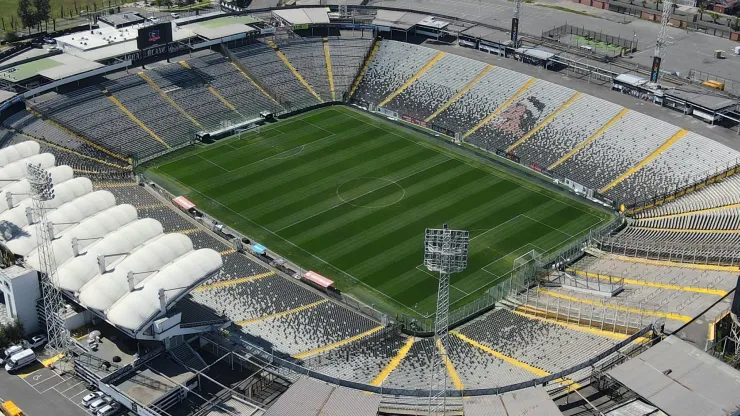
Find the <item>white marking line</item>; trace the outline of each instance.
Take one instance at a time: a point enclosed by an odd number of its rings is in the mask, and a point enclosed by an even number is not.
[[[199,154],[195,155],[197,156],[201,159],[213,165],[226,172],[230,172],[230,170],[224,168],[218,164],[204,157]]]
[[[80,380],[77,384],[72,385],[72,386],[62,391],[61,391],[54,389],[58,392],[63,395],[66,392],[72,389],[73,388],[78,386],[78,385],[83,383],[84,381]]]
[[[362,194],[354,198],[345,200],[340,197],[341,202],[334,205],[317,213],[295,222],[289,225],[276,230],[274,233],[277,233],[283,230],[291,227],[309,219],[324,213],[345,204],[351,204],[351,201],[355,200],[378,190],[394,184],[400,186],[395,182],[398,182],[435,167],[452,159],[448,157],[448,158],[433,165],[409,174],[396,180],[392,180],[388,179],[389,182],[384,185]],[[405,188],[404,190],[404,196],[405,194]]]
[[[523,215],[524,214],[519,214],[515,216],[504,222],[499,224],[494,227],[490,228],[484,232],[470,239],[470,241],[472,241],[491,231],[512,221]]]
[[[57,386],[67,381],[60,376],[59,377],[63,380],[58,383],[42,391],[39,391],[42,394],[48,391],[54,389],[57,393],[58,391],[54,388]],[[36,390],[38,391],[38,389]]]
[[[52,375],[46,378],[41,380],[34,378],[34,384],[29,383],[30,386],[35,388],[35,386],[40,384],[51,379],[55,377],[59,377],[57,376],[59,375],[53,374]],[[38,377],[42,377],[40,374]]]
[[[286,159],[297,156],[298,155],[302,153],[306,146],[305,144],[293,148],[289,150],[301,148],[300,149],[297,153],[289,155],[282,157],[277,157],[277,155],[272,156],[273,159],[277,159],[279,160]],[[280,154],[284,153],[288,152],[287,151],[285,152],[281,152]]]
[[[362,281],[344,270],[339,268],[310,252],[302,248],[265,227],[242,214],[234,210],[220,202],[209,197],[196,189],[192,189],[197,193],[217,204],[229,211],[271,234],[310,256],[329,266],[340,273],[343,274],[372,291],[389,300],[393,303],[401,305],[408,309],[412,309],[408,306],[401,303],[384,293]]]
[[[476,169],[482,170],[487,173],[504,181],[513,183],[520,187],[524,188],[544,196],[551,200],[558,202],[571,207],[591,216],[602,219],[599,217],[578,207],[545,194],[537,189],[533,189],[529,187],[529,183],[522,179],[522,183],[516,182],[496,174],[487,170],[484,170],[465,159],[465,157],[447,149],[449,153],[456,154],[453,158],[463,163]],[[348,114],[352,111],[351,110],[344,112],[342,112],[348,116],[364,122],[387,132],[402,139],[427,148],[443,155],[447,155],[448,154],[437,149],[428,147],[421,143],[414,141],[381,127],[384,123],[372,123],[357,117],[353,114]],[[401,128],[406,128],[410,129],[410,127],[393,125],[394,127]],[[370,119],[374,119],[371,116],[363,115]],[[566,194],[566,199],[570,200],[570,196]],[[483,152],[491,154],[492,153],[481,149]],[[412,130],[415,134],[425,134],[417,132]],[[492,167],[488,165],[484,163],[480,163],[485,166]],[[493,167],[494,169],[500,169],[497,167]],[[512,176],[516,175],[510,174]]]
[[[424,273],[432,277],[438,281],[439,281],[439,277],[433,273],[431,272],[422,265],[419,265],[415,267],[415,268],[423,273]],[[471,294],[451,284],[450,287],[451,288],[463,293],[467,296]]]
[[[565,232],[555,227],[553,227],[540,221],[530,217],[524,214],[520,214],[523,216],[529,219],[545,226],[561,233],[566,235],[571,238],[575,237],[573,235]]]

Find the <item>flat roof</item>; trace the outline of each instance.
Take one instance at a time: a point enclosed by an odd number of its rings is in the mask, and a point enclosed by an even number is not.
[[[41,71],[63,65],[61,62],[52,59],[52,57],[47,57],[18,65],[0,71],[0,79],[2,79],[13,82],[20,82],[37,76]]]
[[[449,22],[440,19],[433,16],[428,16],[418,22],[419,25],[424,26],[440,29],[446,28],[449,24]]]
[[[61,63],[62,65],[39,71],[39,75],[40,75],[53,80],[59,80],[74,75],[90,71],[105,66],[96,62],[87,60],[68,54],[60,54],[49,58],[47,58]]]
[[[17,95],[17,93],[13,92],[14,91],[0,90],[0,102],[3,102]]]
[[[377,14],[372,23],[373,25],[386,26],[396,29],[403,30],[408,30],[431,16],[424,14],[409,12],[396,11],[382,10],[378,10]]]
[[[483,416],[496,415],[519,416],[563,416],[544,388],[540,387],[535,387],[515,391],[501,395],[487,396],[467,397],[463,399],[463,407],[465,416]]]
[[[195,376],[195,374],[180,364],[171,359],[166,354],[162,354],[158,357],[150,361],[142,367],[139,367],[133,372],[116,381],[114,385],[123,392],[143,405],[149,405],[179,385],[183,385]]]
[[[238,23],[225,24],[217,26],[211,26],[211,27],[196,23],[190,27],[193,31],[193,32],[200,36],[209,40],[217,39],[243,33],[255,32],[257,29],[247,25]]]
[[[98,61],[115,57],[138,51],[136,37],[132,39],[122,42],[87,50],[78,50],[70,49],[65,52],[92,61]],[[181,41],[196,36],[192,29],[192,24],[184,27],[173,27],[173,41]]]
[[[636,75],[625,73],[615,76],[615,80],[634,86],[640,86],[648,82],[649,80],[645,78]]]
[[[729,107],[733,107],[738,105],[738,101],[719,93],[714,93],[697,88],[681,87],[681,89],[665,90],[665,96],[674,97],[685,101],[697,106],[703,107],[715,111],[725,109]]]
[[[546,60],[550,59],[557,54],[540,49],[532,48],[519,48],[515,50],[515,51],[526,56],[532,57],[537,59]]]
[[[373,416],[377,415],[381,399],[380,395],[369,393],[348,388],[334,386],[311,378],[303,377],[290,386],[266,412],[264,416],[285,416],[289,415],[312,416],[343,416],[347,415],[360,416]]]
[[[120,13],[109,15],[104,15],[100,17],[102,21],[116,26],[123,25],[129,25],[143,22],[145,18],[137,13],[133,12],[126,12],[124,13]]]
[[[198,25],[208,28],[214,28],[234,24],[240,24],[245,25],[261,21],[261,20],[253,16],[246,15],[244,16],[231,16],[221,17],[213,19],[197,22]]]
[[[510,41],[510,34],[506,32],[482,26],[473,26],[460,33],[463,35],[491,42],[498,43],[502,43]]]
[[[321,24],[330,22],[327,10],[320,8],[307,8],[305,9],[272,10],[272,13],[292,25],[301,24]]]
[[[672,416],[727,416],[735,414],[740,408],[740,372],[723,362],[710,356],[701,350],[675,336],[670,336],[645,352],[607,372],[610,376],[651,403]]]

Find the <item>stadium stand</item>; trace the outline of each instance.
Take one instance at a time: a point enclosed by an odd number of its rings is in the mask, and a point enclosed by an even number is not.
[[[438,54],[434,50],[400,42],[390,41],[382,41],[377,53],[371,63],[354,97],[365,102],[378,104],[400,88]]]
[[[76,134],[116,153],[128,156],[144,153],[149,153],[151,148],[157,145],[157,141],[152,138],[147,131],[131,119],[96,86],[90,86],[68,94],[60,94],[50,99],[31,107],[54,122],[65,126]]]
[[[298,72],[302,75],[305,80],[322,99],[324,101],[332,101],[332,94],[330,86],[326,60],[324,55],[323,48],[324,41],[320,38],[298,38],[292,40],[278,43],[278,47],[285,55]]]
[[[230,50],[245,69],[250,77],[272,95],[274,99],[289,111],[295,110],[318,104],[318,100],[299,80],[286,66],[271,47],[262,43],[250,45]]]
[[[424,120],[431,115],[460,91],[480,73],[487,65],[479,61],[450,54],[444,56],[432,67],[407,88],[384,106],[387,108],[396,111],[401,114],[407,114],[419,120]]]
[[[220,54],[213,54],[187,60],[187,64],[199,72],[200,76],[212,86],[219,91],[221,95],[236,107],[237,111],[247,119],[257,119],[261,111],[268,111],[276,113],[282,112],[282,107],[269,96],[264,94],[260,89],[251,82],[246,82],[245,78],[236,67]]]
[[[349,91],[363,64],[363,61],[369,50],[372,43],[372,39],[354,38],[328,37],[328,43],[330,52],[333,77],[334,81],[335,97],[338,100],[343,99]]]

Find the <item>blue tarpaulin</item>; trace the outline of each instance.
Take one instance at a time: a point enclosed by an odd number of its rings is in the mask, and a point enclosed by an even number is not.
[[[257,254],[263,254],[267,251],[266,247],[260,244],[255,244],[253,245],[252,246],[252,251],[253,251]]]

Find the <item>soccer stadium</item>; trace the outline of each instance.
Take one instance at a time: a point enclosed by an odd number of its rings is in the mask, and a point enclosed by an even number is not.
[[[499,14],[513,25],[506,29],[470,17],[477,6],[456,0],[442,10],[436,1],[426,9],[414,2],[297,2],[245,8],[224,1],[209,12],[146,18],[129,10],[53,36],[54,47],[19,45],[0,53],[0,355],[7,371],[0,378],[0,406],[4,414],[49,415],[241,416],[542,415],[740,415],[740,178],[740,84],[723,77],[721,90],[700,79],[675,75],[666,36],[688,30],[670,27],[672,7],[664,6],[662,25],[643,29],[644,42],[596,36],[595,30],[532,36],[537,6],[513,2]],[[733,41],[704,34],[716,50]],[[592,38],[589,49],[569,43]],[[593,30],[601,23],[583,16]],[[606,17],[603,30],[617,30]]]

